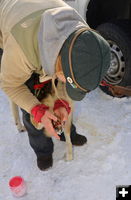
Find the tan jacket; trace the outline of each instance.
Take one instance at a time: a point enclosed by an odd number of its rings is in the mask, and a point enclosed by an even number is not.
[[[19,106],[25,110],[30,113],[32,108],[36,105],[40,103],[37,99],[29,90],[24,83],[28,80],[33,72],[37,73],[44,77],[46,73],[51,76],[54,71],[56,58],[63,43],[70,34],[75,30],[83,26],[87,26],[83,19],[71,8],[65,3],[61,0],[1,0],[0,3],[0,46],[4,51],[2,58],[1,67],[1,80],[2,82],[1,87],[9,97],[13,101]],[[24,18],[34,12],[44,9],[43,14],[41,18],[38,42],[39,42],[39,46],[41,62],[41,66],[31,63],[26,54],[22,49],[20,45],[14,36],[11,32],[14,26],[18,23]],[[67,25],[68,29],[65,35],[65,31],[61,30],[61,17],[63,17],[63,21],[62,23],[64,26],[64,20],[67,21],[67,16],[62,16],[63,10],[67,10],[67,14],[69,11],[69,21]],[[28,23],[28,28],[30,25],[30,21],[26,22],[22,24],[25,29]],[[58,38],[53,36],[57,35],[61,31],[61,38],[58,42]],[[56,22],[60,23],[57,28],[53,25],[57,23]],[[54,45],[52,49],[55,51],[50,51],[52,43]],[[50,66],[46,69],[45,71],[46,66]],[[52,22],[54,18],[56,21]],[[48,68],[52,68],[50,69],[48,73]],[[31,51],[35,51],[32,48]],[[63,26],[64,29],[67,27]],[[41,37],[42,33],[44,36]],[[62,33],[64,33],[64,38]],[[47,64],[44,66],[45,62]],[[46,49],[45,51],[44,46]],[[76,20],[73,19],[76,18]],[[53,43],[50,42],[53,41]]]

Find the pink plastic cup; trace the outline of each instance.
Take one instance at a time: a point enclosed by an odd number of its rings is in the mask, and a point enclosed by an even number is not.
[[[16,197],[21,197],[25,195],[26,193],[27,187],[26,189],[26,184],[23,178],[19,176],[14,176],[16,177],[11,178],[9,182],[9,186],[11,190],[13,195]]]

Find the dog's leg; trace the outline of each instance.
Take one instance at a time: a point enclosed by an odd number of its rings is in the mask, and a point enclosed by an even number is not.
[[[19,132],[22,132],[26,130],[24,126],[23,126],[21,122],[19,113],[19,109],[17,105],[11,101],[11,105],[12,113],[14,118],[15,124],[16,125]]]
[[[70,135],[71,123],[71,115],[69,115],[69,117],[65,125],[64,132],[65,137],[66,141],[66,160],[69,161],[73,159],[73,155],[72,146]]]

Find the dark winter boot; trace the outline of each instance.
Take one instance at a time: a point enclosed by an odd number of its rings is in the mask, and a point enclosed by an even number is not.
[[[77,146],[81,146],[85,144],[86,142],[87,144],[87,138],[84,136],[77,133],[75,135],[71,135],[71,141],[73,145]]]
[[[43,171],[48,169],[48,168],[52,167],[53,163],[53,161],[52,154],[50,155],[46,156],[48,155],[42,155],[37,157],[37,165],[39,169]]]
[[[71,134],[71,141],[73,145],[77,146],[81,146],[85,144],[86,142],[87,144],[87,138],[84,136],[77,133],[73,134]],[[60,140],[62,141],[65,141],[65,137],[63,132],[60,136]]]

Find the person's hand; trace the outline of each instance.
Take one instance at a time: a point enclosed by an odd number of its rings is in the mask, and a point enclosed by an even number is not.
[[[50,136],[54,136],[56,139],[60,139],[60,138],[54,128],[52,122],[52,120],[56,122],[57,121],[57,117],[54,115],[48,110],[46,110],[45,113],[41,119],[41,123],[43,124],[45,129],[47,130],[50,135]]]
[[[42,123],[47,131],[50,135],[56,137],[54,138],[60,139],[58,135],[53,126],[52,121],[56,122],[57,121],[57,117],[54,115],[49,111],[49,107],[43,104],[39,104],[35,106],[31,109],[31,113],[33,117],[35,122],[40,123]]]
[[[57,108],[55,111],[54,109],[54,113],[58,118],[61,122],[62,125],[64,125],[68,118],[68,113],[65,107],[61,107]]]

